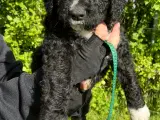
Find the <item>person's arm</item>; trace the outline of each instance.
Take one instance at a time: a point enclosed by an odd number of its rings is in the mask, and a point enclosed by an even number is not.
[[[3,37],[0,33],[0,81],[3,82],[1,81],[6,81],[17,76],[19,76],[22,71],[22,63],[18,61],[16,61],[14,56],[12,52],[9,48],[4,41]]]
[[[4,40],[2,35],[0,35],[0,120],[24,120],[31,116],[30,111],[31,110],[30,108],[35,100],[39,94],[35,94],[35,89],[36,85],[35,81],[36,73],[31,75],[24,72],[22,72],[22,63],[16,61],[14,56],[12,52],[7,45]]]
[[[105,23],[102,23],[98,25],[95,29],[94,34],[100,38],[100,39],[105,41],[106,39],[106,41],[111,43],[111,45],[112,43],[114,47],[117,48],[120,40],[120,25],[119,23],[115,24],[111,33],[109,33],[107,27]],[[83,81],[80,83],[80,89],[83,91],[85,91],[89,89],[94,86],[95,82],[94,83],[92,79],[88,79]],[[104,64],[102,69],[102,71],[104,67],[105,69],[105,65],[107,64]],[[105,48],[103,48],[103,51],[105,51]],[[96,79],[98,78],[93,78]],[[96,81],[95,79],[94,81]]]

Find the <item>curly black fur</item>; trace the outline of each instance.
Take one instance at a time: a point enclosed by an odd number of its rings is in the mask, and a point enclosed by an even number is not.
[[[43,72],[42,76],[42,81],[40,81],[41,91],[41,102],[40,115],[39,120],[66,120],[68,112],[70,95],[72,97],[72,89],[73,83],[77,83],[71,77],[71,69],[72,63],[71,58],[74,54],[74,49],[73,45],[81,46],[81,43],[87,39],[84,38],[73,29],[74,25],[72,25],[70,21],[71,17],[70,12],[70,7],[74,0],[44,0],[46,8],[47,14],[45,22],[46,32],[46,37],[43,43],[41,51],[42,53],[42,59],[43,67],[42,65]],[[144,106],[144,101],[142,97],[140,88],[137,82],[136,73],[135,75],[131,54],[130,56],[128,40],[125,37],[123,33],[121,35],[121,42],[118,48],[118,58],[119,56],[118,65],[118,79],[120,80],[126,96],[128,105],[129,107],[137,109]],[[105,21],[108,27],[111,28],[113,24],[120,20],[120,16],[123,10],[125,4],[125,0],[80,0],[77,6],[85,10],[87,15],[83,18],[84,20],[83,25],[80,26],[81,29],[92,30],[96,25],[102,21]],[[111,59],[107,62],[111,63]]]

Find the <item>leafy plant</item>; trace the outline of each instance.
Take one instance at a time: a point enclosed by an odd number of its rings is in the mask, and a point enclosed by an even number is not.
[[[40,44],[43,39],[43,31],[44,27],[43,27],[42,23],[45,13],[42,0],[34,1],[30,1],[20,0],[16,1],[10,0],[12,1],[5,0],[1,0],[0,3],[1,6],[0,11],[0,20],[1,30],[0,32],[4,33],[5,39],[5,40],[12,50],[16,58],[17,59],[22,61],[24,66],[23,69],[24,71],[31,72],[30,67],[31,59],[31,55],[34,49]]]

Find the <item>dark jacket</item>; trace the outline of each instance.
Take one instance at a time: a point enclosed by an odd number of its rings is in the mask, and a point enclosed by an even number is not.
[[[4,41],[2,36],[0,34],[0,120],[23,120],[27,119],[30,113],[30,107],[32,106],[33,100],[33,95],[35,87],[35,74],[28,74],[23,72],[22,69],[22,63],[18,61],[16,61],[12,52],[9,48]]]

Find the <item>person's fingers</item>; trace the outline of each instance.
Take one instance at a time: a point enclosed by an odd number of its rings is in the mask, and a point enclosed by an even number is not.
[[[108,30],[106,24],[103,22],[102,22],[96,26],[95,31],[98,30]]]
[[[120,23],[115,24],[113,28],[111,33],[109,35],[107,27],[105,23],[100,23],[95,29],[95,31],[91,38],[87,41],[86,45],[88,46],[85,46],[89,48],[88,49],[96,48],[102,45],[103,44],[103,40],[106,40],[114,45],[114,46],[116,49],[120,40]]]
[[[82,81],[80,84],[80,89],[83,90],[88,90],[91,86],[91,79],[89,79]]]
[[[112,32],[111,32],[107,41],[113,44],[116,49],[120,40],[120,23],[116,23],[118,24],[115,24],[112,30]]]
[[[87,90],[88,89],[87,86],[86,81],[82,81],[80,84],[80,89],[83,90]]]
[[[112,34],[110,35],[116,36],[118,38],[120,34],[120,23],[116,23],[118,24],[115,24],[112,30]]]
[[[92,36],[87,42],[87,47],[91,48],[95,47],[94,48],[101,46],[103,43],[102,39],[103,40],[106,40],[108,35],[109,35],[107,27],[105,23],[103,22],[99,24],[98,24],[94,30],[94,34]]]
[[[102,23],[98,24],[96,28],[95,29],[95,33],[94,31],[95,35],[97,35],[100,39],[105,40],[106,40],[108,35],[109,35],[107,26],[106,25],[103,21]]]

